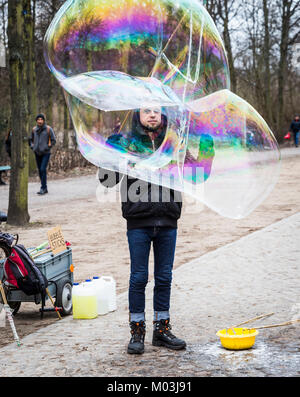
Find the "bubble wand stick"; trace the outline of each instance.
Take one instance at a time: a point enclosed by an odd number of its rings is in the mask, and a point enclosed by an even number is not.
[[[16,341],[17,345],[17,346],[21,346],[20,340],[17,333],[14,323],[12,315],[11,310],[8,304],[3,286],[1,280],[0,281],[0,289],[2,297],[4,304],[4,308],[13,333],[15,341]]]

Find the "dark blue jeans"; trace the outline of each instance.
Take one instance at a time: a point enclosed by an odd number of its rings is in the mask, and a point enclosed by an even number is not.
[[[154,257],[154,285],[153,298],[154,320],[157,320],[169,318],[170,297],[171,293],[172,272],[174,259],[177,233],[177,229],[172,228],[154,227],[149,227],[145,228],[128,230],[127,234],[129,246],[131,263],[131,271],[129,287],[129,302],[130,320],[135,322],[145,320],[145,290],[148,280],[148,268],[151,243],[153,243]]]
[[[47,168],[49,161],[50,157],[50,153],[41,155],[39,155],[35,153],[36,161],[39,173],[39,175],[41,182],[41,188],[43,189],[47,189]]]
[[[299,142],[299,137],[300,131],[296,132],[294,132],[294,140],[295,146],[298,146]]]

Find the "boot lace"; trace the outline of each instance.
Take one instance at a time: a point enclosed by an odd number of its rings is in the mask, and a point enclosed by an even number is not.
[[[169,320],[163,320],[158,324],[157,328],[160,333],[163,333],[169,337],[169,338],[173,339],[177,338],[176,337],[171,331],[172,328],[170,322],[169,324]]]
[[[137,322],[139,323],[132,322],[130,323],[132,339],[134,341],[140,342],[143,338],[145,334],[145,326],[143,322]]]

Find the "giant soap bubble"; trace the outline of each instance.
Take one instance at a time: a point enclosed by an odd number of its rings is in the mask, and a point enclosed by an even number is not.
[[[51,71],[59,81],[64,91],[75,129],[79,148],[87,160],[100,167],[116,171],[147,181],[175,189],[193,196],[223,216],[236,219],[246,216],[258,206],[274,187],[279,173],[280,155],[277,143],[267,124],[251,105],[231,92],[227,59],[222,41],[214,23],[204,7],[196,0],[69,0],[61,8],[52,22],[45,37],[45,58]],[[147,109],[161,113],[161,124],[155,138],[140,126],[140,109]]]

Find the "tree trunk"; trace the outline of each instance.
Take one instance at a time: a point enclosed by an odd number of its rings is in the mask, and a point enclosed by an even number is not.
[[[249,35],[250,43],[252,54],[252,71],[251,73],[254,86],[254,91],[256,104],[256,108],[259,112],[264,113],[263,75],[262,72],[263,60],[261,54],[261,49],[260,36],[258,32],[260,31],[258,21],[258,14],[259,10],[257,7],[256,2],[257,1],[253,0],[251,12],[248,18],[252,20],[252,32],[250,29]]]
[[[271,88],[270,65],[270,43],[269,20],[269,13],[268,2],[267,0],[263,0],[264,25],[264,49],[263,53],[264,63],[264,69],[265,73],[264,80],[264,94],[265,112],[265,116],[269,125],[273,124],[272,112],[271,99]]]
[[[231,41],[229,27],[229,15],[228,0],[223,0],[224,6],[223,30],[224,43],[227,54],[229,67],[231,84],[231,91],[236,92],[237,84],[236,72],[235,71],[233,55]]]
[[[52,74],[50,74],[49,79],[49,83],[47,96],[46,113],[46,123],[51,126],[53,126],[53,100],[54,92],[53,94],[54,88],[54,78]]]
[[[65,102],[64,98],[63,96],[63,100],[64,102],[62,104],[64,111],[64,130],[63,141],[63,145],[64,149],[69,149],[69,138],[70,122],[69,111],[66,103]]]
[[[35,59],[34,36],[34,20],[31,8],[30,0],[26,2],[25,29],[25,33],[27,38],[28,48],[28,56],[29,60],[28,65],[29,68],[28,73],[28,109],[30,116],[30,125],[34,125],[36,114],[37,116],[37,97],[36,76]]]
[[[229,69],[230,76],[231,90],[236,93],[237,85],[237,80],[236,71],[234,65],[234,58],[232,49],[230,29],[229,25],[230,19],[235,18],[237,12],[233,10],[232,3],[228,2],[228,0],[211,0],[206,2],[207,9],[213,18],[216,23],[218,22],[223,31],[223,39],[227,57]]]
[[[37,94],[35,56],[34,24],[35,18],[35,0],[33,2],[33,10],[29,0],[26,4],[25,27],[25,33],[27,38],[28,48],[28,56],[29,60],[28,65],[29,68],[27,81],[28,87],[28,106],[30,129],[35,125],[35,118],[37,114]],[[33,175],[36,171],[36,163],[34,154],[31,150],[29,153],[29,175]]]
[[[46,101],[47,101],[45,106],[46,110],[46,123],[51,126],[53,127],[53,115],[54,95],[54,79],[53,74],[50,74],[48,84],[47,98]],[[49,12],[50,21],[52,21],[58,9],[59,0],[52,0],[50,4],[51,4],[50,13]]]
[[[286,80],[287,68],[287,61],[289,41],[289,31],[291,15],[290,12],[291,10],[292,0],[282,0],[281,30],[280,51],[280,57],[278,71],[278,100],[277,123],[277,130],[280,137],[284,135],[283,117],[285,109],[284,108],[284,92]]]
[[[28,52],[28,39],[26,35],[25,21],[26,17],[26,8],[30,0],[9,0],[8,5],[8,37],[9,59],[11,98],[12,120],[12,129],[13,133],[12,146],[12,154],[11,163],[12,167],[10,180],[9,195],[8,224],[23,226],[29,222],[28,203],[28,153],[29,149],[27,140],[29,127],[28,100],[27,88],[28,68],[29,63]]]

